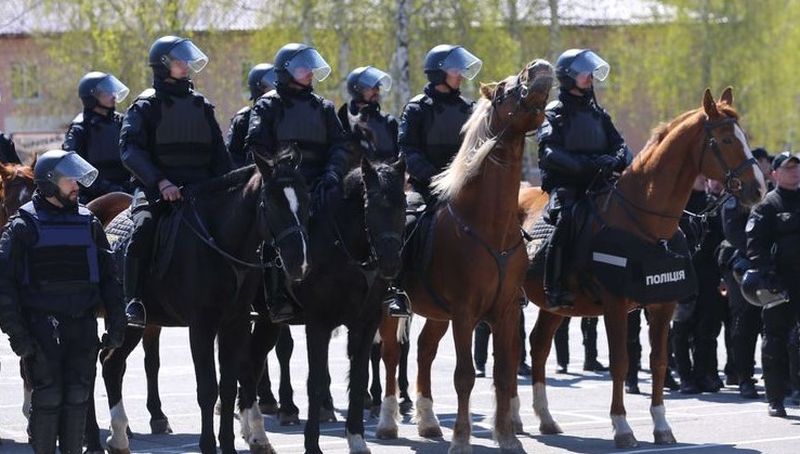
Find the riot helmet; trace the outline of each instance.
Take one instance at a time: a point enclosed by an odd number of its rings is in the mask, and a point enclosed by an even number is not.
[[[364,101],[363,95],[363,91],[367,89],[378,89],[382,97],[391,90],[392,82],[392,78],[386,73],[372,66],[366,66],[354,69],[348,76],[346,81],[347,87],[347,91],[354,101]]]
[[[755,269],[751,269],[744,273],[741,283],[741,291],[742,295],[749,303],[758,307],[769,308],[782,304],[789,301],[789,297],[787,291],[768,279],[763,273]]]
[[[575,81],[578,75],[582,73],[591,73],[594,79],[601,81],[605,80],[609,74],[610,68],[609,64],[594,52],[588,49],[569,49],[561,54],[557,59],[555,71],[561,89],[567,91],[575,87]]]
[[[311,75],[313,80],[322,81],[326,79],[331,72],[331,68],[325,60],[314,47],[305,44],[295,43],[290,43],[283,46],[275,55],[274,62],[277,79],[277,84],[288,84],[291,80],[300,81]]]
[[[435,85],[445,83],[447,72],[454,71],[458,72],[464,79],[472,80],[480,71],[482,67],[482,61],[462,46],[445,44],[440,44],[431,49],[426,55],[424,63],[424,70],[429,81]]]
[[[73,151],[55,150],[50,150],[38,157],[34,169],[34,181],[40,193],[45,197],[60,196],[58,185],[59,179],[64,178],[73,179],[83,187],[89,187],[94,181],[98,175],[98,170]]]
[[[92,109],[99,105],[98,101],[101,97],[108,96],[112,96],[115,103],[124,100],[130,92],[129,88],[112,75],[107,73],[92,71],[83,76],[80,80],[78,86],[78,94],[83,104],[86,109]]]
[[[198,73],[207,65],[209,59],[190,39],[173,36],[164,36],[155,41],[151,47],[149,53],[149,65],[152,67],[154,75],[157,79],[167,79],[170,75],[170,67],[172,62],[185,62],[191,72]]]
[[[248,75],[248,84],[251,100],[256,100],[262,95],[274,89],[276,85],[276,73],[272,64],[268,63],[261,63],[254,66],[250,71]]]

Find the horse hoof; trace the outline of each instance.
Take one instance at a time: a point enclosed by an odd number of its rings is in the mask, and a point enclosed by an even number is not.
[[[419,436],[425,438],[439,438],[443,437],[442,429],[438,426],[432,426],[434,427],[419,428],[418,431]]]
[[[321,423],[330,422],[337,422],[338,420],[335,414],[333,409],[320,408],[319,419]]]
[[[372,405],[370,409],[370,418],[379,418],[381,409],[381,405]]]
[[[131,450],[129,448],[119,449],[108,446],[107,449],[108,454],[131,454]]]
[[[448,454],[472,454],[472,446],[467,443],[465,444],[452,444],[448,450]]]
[[[654,431],[654,444],[673,444],[677,443],[677,442],[671,430],[667,430],[663,431]]]
[[[82,453],[85,454],[105,454],[105,451],[102,449],[88,449],[88,448]]]
[[[524,434],[523,422],[519,421],[512,421],[512,428],[515,434],[519,435],[520,434]]]
[[[276,454],[275,449],[268,442],[266,445],[260,444],[250,444],[249,449],[251,454]]]
[[[563,433],[563,431],[560,427],[556,422],[547,423],[541,422],[539,428],[540,433],[544,435],[554,435]]]
[[[637,447],[639,444],[632,432],[619,435],[615,435],[614,440],[616,448],[622,449],[633,448]]]
[[[521,442],[515,438],[506,441],[500,445],[500,452],[507,454],[515,454],[524,453],[525,451]]]
[[[279,425],[284,426],[299,425],[299,415],[296,413],[292,413],[292,414],[280,412],[279,415]]]
[[[408,415],[413,409],[413,403],[414,402],[409,399],[404,399],[399,405],[399,409],[401,414],[404,415]]]
[[[259,409],[263,415],[274,415],[278,413],[279,409],[279,405],[275,402],[268,402],[266,403],[259,403]]]
[[[376,429],[375,436],[378,439],[382,440],[397,439],[398,437],[398,427],[388,427],[386,428],[380,428]]]
[[[166,434],[172,434],[173,432],[167,418],[155,420],[150,420],[151,434],[155,435]]]

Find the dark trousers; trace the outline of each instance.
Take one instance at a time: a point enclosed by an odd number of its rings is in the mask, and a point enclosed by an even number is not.
[[[628,314],[627,327],[627,339],[628,363],[628,371],[626,379],[630,381],[636,381],[638,378],[638,373],[641,368],[641,360],[642,346],[640,341],[641,323],[641,309],[636,309]]]
[[[733,276],[732,271],[725,271],[723,275],[727,288],[730,317],[731,339],[734,370],[740,380],[752,379],[754,372],[756,343],[762,326],[761,309],[748,303],[741,294],[740,286]]]
[[[475,331],[474,346],[474,361],[477,367],[485,367],[488,355],[488,345],[491,332],[491,328],[487,322],[482,321],[477,324]],[[520,311],[519,332],[521,345],[520,354],[520,364],[524,363],[526,359],[526,345],[527,339],[525,333],[525,329],[524,312]]]
[[[556,331],[554,338],[554,342],[557,362],[561,367],[566,367],[569,363],[570,358],[569,349],[569,324],[571,320],[571,317],[565,317],[561,324]]]
[[[33,437],[33,446],[36,453],[54,453],[57,438],[62,454],[79,454],[81,450],[87,404],[96,372],[96,361],[99,343],[97,336],[97,322],[93,315],[81,318],[61,317],[52,317],[45,315],[30,316],[30,331],[38,347],[36,354],[24,360],[25,372],[32,385],[30,429]]]
[[[800,286],[791,285],[797,278],[796,272],[789,274],[783,274],[781,278],[789,292],[790,301],[785,303],[762,311],[763,328],[762,361],[767,400],[771,402],[782,402],[786,391],[791,382],[790,369],[790,361],[791,355],[798,355],[798,340],[792,338],[797,332],[800,321]]]
[[[711,377],[716,377],[718,373],[717,340],[721,332],[723,321],[727,315],[727,301],[719,292],[720,275],[717,264],[713,262],[698,261],[695,265],[698,279],[698,295],[694,314],[695,322],[693,336],[693,344],[695,362],[694,371],[696,378]]]

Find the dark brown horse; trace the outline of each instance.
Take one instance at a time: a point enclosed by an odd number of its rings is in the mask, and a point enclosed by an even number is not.
[[[752,205],[763,197],[766,190],[762,174],[755,163],[733,107],[732,89],[727,88],[716,103],[707,89],[704,94],[702,107],[682,114],[669,123],[658,128],[644,149],[621,175],[612,196],[607,192],[595,196],[598,215],[607,226],[627,231],[648,242],[672,237],[676,233],[682,212],[688,200],[694,179],[699,174],[724,182],[727,190],[745,206]],[[637,306],[638,302],[613,295],[597,282],[590,288],[578,285],[578,277],[585,281],[587,269],[572,269],[568,287],[577,295],[574,307],[568,311],[550,312],[543,289],[542,275],[528,275],[524,287],[528,297],[541,308],[534,328],[530,336],[533,373],[533,408],[540,420],[540,433],[552,434],[563,432],[549,412],[545,389],[545,364],[555,332],[565,316],[604,316],[609,345],[613,393],[610,413],[616,446],[621,448],[634,447],[638,443],[627,421],[623,400],[623,382],[627,373],[627,313]],[[663,390],[667,361],[667,334],[676,302],[647,305],[651,348],[652,398],[650,411],[653,419],[655,444],[676,443],[665,417]],[[547,195],[538,188],[526,188],[520,192],[520,207],[527,230],[539,219],[547,202]],[[593,228],[596,232],[600,225],[596,218]]]
[[[0,164],[0,232],[5,225],[11,215],[15,214],[22,205],[30,200],[33,194],[35,187],[33,176],[33,168],[27,165],[15,164]]]
[[[542,60],[534,60],[518,74],[496,84],[481,86],[482,95],[464,129],[464,142],[449,167],[434,180],[433,189],[440,201],[433,218],[435,239],[430,263],[426,272],[408,275],[406,286],[414,311],[427,319],[418,341],[418,368],[416,414],[420,436],[441,437],[441,429],[432,407],[431,366],[440,341],[452,320],[457,362],[453,380],[458,397],[458,411],[450,452],[469,452],[471,428],[469,401],[475,378],[471,351],[473,330],[480,320],[489,321],[494,332],[496,409],[493,434],[502,449],[521,450],[521,444],[515,435],[512,422],[513,392],[516,387],[516,366],[519,356],[518,326],[520,290],[527,264],[517,213],[517,200],[520,184],[525,134],[541,125],[553,77],[552,65]],[[381,329],[385,365],[387,370],[387,391],[376,435],[380,438],[397,437],[396,367],[400,349],[396,339],[397,321],[385,317]]]

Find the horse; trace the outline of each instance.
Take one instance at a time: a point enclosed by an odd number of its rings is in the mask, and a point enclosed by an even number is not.
[[[363,411],[367,382],[370,349],[382,315],[382,301],[389,283],[400,270],[405,218],[405,198],[404,194],[405,160],[389,163],[374,163],[362,158],[360,167],[350,171],[344,180],[342,191],[324,195],[324,202],[311,219],[309,254],[315,266],[303,281],[290,286],[289,292],[304,307],[303,320],[306,327],[308,363],[315,366],[310,368],[308,379],[308,416],[304,432],[306,453],[320,453],[319,438],[320,410],[329,391],[328,351],[331,334],[336,327],[344,324],[348,329],[348,343],[347,352],[350,362],[349,404],[346,425],[346,436],[351,453],[370,453],[364,439]],[[255,390],[265,359],[264,342],[253,335],[255,347],[250,359],[254,365],[242,365],[240,406],[243,436],[247,439],[247,422],[264,423],[256,401]],[[268,351],[273,345],[266,345]]]
[[[233,409],[243,333],[249,333],[249,305],[261,288],[264,264],[259,261],[258,246],[265,241],[277,248],[284,272],[291,281],[302,280],[310,266],[306,253],[308,206],[307,187],[297,168],[299,154],[294,151],[279,153],[276,159],[258,159],[255,164],[185,189],[183,202],[173,206],[173,216],[179,217],[171,259],[162,275],[150,275],[142,298],[148,311],[148,324],[162,326],[188,326],[192,354],[197,382],[197,397],[201,410],[200,451],[205,454],[216,453],[213,424],[214,403],[219,395],[221,402],[219,442],[223,453],[234,454]],[[103,361],[103,373],[111,409],[111,434],[107,441],[109,453],[130,453],[127,433],[127,418],[121,398],[122,377],[125,369],[125,360],[142,336],[142,330],[127,329],[124,346],[110,352]],[[251,452],[274,452],[262,428],[249,440]],[[219,346],[220,380],[218,387],[213,355],[215,337]]]
[[[33,175],[33,167],[19,164],[0,164],[0,233],[10,217],[17,212],[19,208],[30,200],[35,189],[35,185]]]
[[[766,190],[763,177],[751,153],[733,105],[733,94],[730,87],[724,90],[719,101],[714,100],[709,90],[704,93],[701,107],[684,113],[653,131],[653,136],[621,176],[614,187],[589,195],[597,211],[590,232],[595,235],[603,226],[621,229],[649,243],[670,238],[677,232],[679,221],[688,200],[693,181],[698,174],[724,182],[726,189],[746,207],[760,200]],[[563,432],[550,413],[545,388],[545,363],[551,347],[553,337],[564,316],[596,317],[604,316],[609,345],[613,390],[610,414],[616,447],[621,448],[635,447],[638,443],[627,421],[623,400],[623,383],[628,369],[627,334],[627,313],[640,305],[636,301],[615,295],[600,284],[586,266],[570,269],[569,286],[576,297],[573,307],[566,311],[553,312],[549,307],[543,288],[543,275],[532,267],[524,283],[525,293],[540,309],[536,323],[530,335],[532,366],[533,408],[540,421],[539,431],[543,434],[554,434]],[[676,303],[672,301],[644,305],[649,314],[650,360],[653,386],[650,412],[654,423],[655,444],[675,444],[675,438],[665,416],[663,389],[667,364],[667,338],[670,322]],[[533,187],[520,190],[520,215],[527,231],[540,218],[549,198],[540,188]]]
[[[452,320],[456,359],[454,383],[458,398],[458,410],[450,449],[451,453],[470,452],[471,419],[469,409],[469,399],[476,378],[472,358],[472,334],[480,319],[489,322],[494,333],[496,410],[494,421],[494,436],[503,450],[522,450],[522,445],[515,435],[512,413],[518,413],[518,399],[512,400],[519,354],[518,326],[520,291],[527,264],[517,212],[517,203],[526,133],[538,127],[544,120],[544,112],[554,76],[552,66],[544,60],[533,60],[518,74],[498,83],[481,86],[481,97],[463,128],[464,138],[460,149],[448,167],[434,178],[433,189],[440,201],[433,209],[431,230],[434,237],[429,263],[421,272],[407,272],[404,286],[410,298],[413,312],[427,318],[418,340],[418,361],[416,413],[419,435],[427,438],[441,437],[442,433],[432,407],[431,366],[440,341]],[[386,372],[386,392],[376,433],[377,438],[396,438],[398,414],[395,373],[398,359],[397,322],[385,315],[380,328]]]

